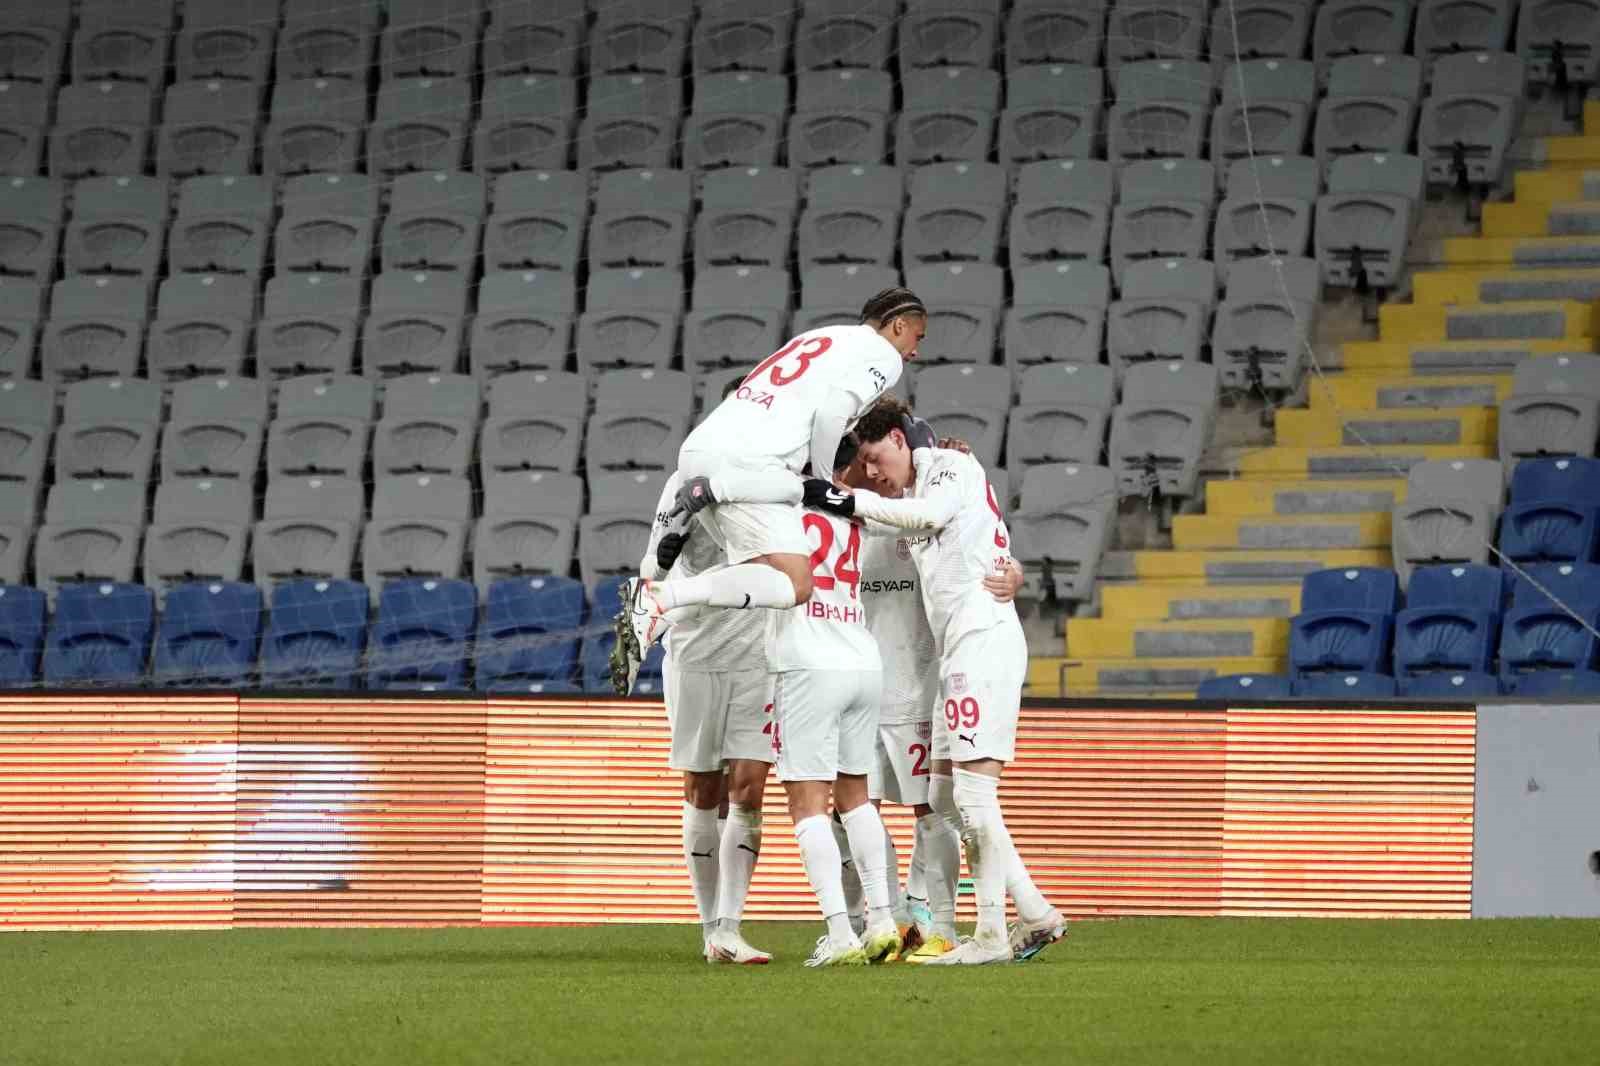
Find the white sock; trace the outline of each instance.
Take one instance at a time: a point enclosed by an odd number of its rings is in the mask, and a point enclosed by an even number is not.
[[[842,882],[847,911],[853,925],[859,929],[864,927],[866,905],[858,867],[852,855],[847,834],[839,818],[830,818],[830,828],[835,840],[835,845],[841,854]]]
[[[718,813],[716,808],[701,810],[686,802],[683,807],[682,822],[684,853],[703,930],[707,936],[713,930],[717,915],[717,889],[719,877],[719,835],[717,831]]]
[[[1019,917],[1027,921],[1036,921],[1044,917],[1050,910],[1050,905],[1029,874],[1007,830],[1007,838],[1010,843],[1010,855],[1006,879],[1007,891],[1014,903]]]
[[[924,820],[933,815],[917,817],[913,829],[913,847],[908,866],[904,890],[907,899],[925,903],[928,899],[926,880],[926,852]]]
[[[694,577],[669,580],[653,586],[654,594],[663,607],[670,609],[693,605],[705,605],[728,608],[788,608],[796,605],[795,587],[787,575],[762,563],[747,563],[717,569]]]
[[[978,920],[975,939],[990,941],[1006,939],[1005,913],[1006,881],[1013,849],[1003,821],[998,801],[998,779],[956,768],[954,772],[955,796],[965,828],[963,836],[972,873],[977,904]]]
[[[891,910],[899,910],[903,902],[899,874],[898,852],[893,836],[884,825],[885,873],[884,881]],[[881,825],[881,811],[879,811],[880,823]]]
[[[886,835],[880,816],[871,803],[865,803],[841,816],[866,903],[868,927],[875,927],[892,920],[887,885],[887,858],[884,845]]]
[[[918,822],[922,835],[921,846],[926,877],[927,898],[937,934],[953,940],[955,932],[956,901],[961,865],[960,835],[947,818],[936,811],[920,818]],[[948,777],[944,777],[950,802],[953,806],[953,781]]]
[[[732,804],[724,833],[721,839],[717,896],[717,917],[722,928],[737,932],[761,847],[762,831],[762,812],[758,809],[749,809]]]
[[[850,932],[841,877],[841,855],[833,836],[831,819],[823,815],[816,815],[801,820],[795,827],[795,835],[808,878],[828,926],[830,936],[840,939],[849,938]]]

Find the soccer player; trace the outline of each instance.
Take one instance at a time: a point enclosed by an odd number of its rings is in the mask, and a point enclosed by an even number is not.
[[[824,327],[798,335],[758,365],[686,438],[679,452],[680,501],[689,515],[722,499],[741,501],[711,508],[702,526],[726,553],[728,565],[690,578],[655,581],[641,578],[630,583],[617,622],[612,674],[618,693],[629,692],[643,656],[668,623],[685,613],[672,610],[699,606],[786,609],[807,601],[813,589],[809,552],[797,502],[757,502],[777,471],[797,475],[807,466],[827,476],[843,435],[883,391],[895,385],[926,330],[927,310],[911,290],[896,287],[879,292],[863,305],[859,324]],[[752,493],[743,486],[752,480],[761,490]]]
[[[904,428],[907,409],[892,397],[885,397],[856,426],[864,475],[876,489],[843,493],[819,478],[806,481],[805,503],[843,518],[861,518],[919,535],[910,549],[923,590],[923,600],[940,655],[940,711],[934,718],[934,773],[930,782],[930,804],[961,830],[977,895],[978,923],[975,935],[955,950],[926,961],[930,965],[982,964],[1028,958],[1065,934],[1065,921],[1036,888],[1018,856],[1000,810],[997,785],[1005,764],[1013,760],[1021,691],[1027,671],[1027,646],[1014,605],[999,603],[983,589],[982,578],[1009,566],[1010,533],[980,464],[970,456],[920,440],[908,442]],[[1009,937],[1005,922],[1005,897],[1010,892],[1020,919]]]
[[[767,716],[771,703],[771,680],[766,665],[764,627],[751,625],[749,617],[730,610],[708,610],[672,625],[665,637],[664,696],[671,733],[670,767],[684,773],[683,846],[702,926],[704,957],[712,963],[766,964],[771,954],[747,944],[739,926],[762,839],[762,797],[772,755]],[[724,564],[725,555],[696,520],[682,527],[670,517],[678,482],[675,474],[665,484],[639,573],[652,580],[669,571],[688,578]],[[725,827],[719,831],[718,816],[726,785],[728,813]]]

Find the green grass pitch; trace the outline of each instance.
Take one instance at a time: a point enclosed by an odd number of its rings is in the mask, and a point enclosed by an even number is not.
[[[1288,1064],[1593,1063],[1600,1045],[1600,921],[1433,922],[1148,919],[1075,924],[1068,939],[1026,965],[931,971],[902,965],[818,972],[801,967],[819,924],[748,925],[749,940],[779,955],[767,968],[710,967],[696,958],[697,931],[681,926],[485,930],[268,930],[209,933],[0,934],[0,1058],[4,1066],[151,1064],[258,1066],[563,1063],[863,1063],[873,1066],[936,1063]]]

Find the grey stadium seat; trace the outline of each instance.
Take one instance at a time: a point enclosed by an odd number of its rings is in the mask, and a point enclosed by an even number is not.
[[[1236,295],[1232,291],[1217,309],[1211,337],[1212,357],[1221,374],[1224,386],[1279,391],[1292,391],[1298,384],[1305,354],[1314,335],[1315,302],[1286,298],[1281,292]],[[1251,264],[1267,264],[1271,260],[1251,260]]]
[[[584,243],[589,206],[586,176],[573,171],[537,171],[505,173],[496,178],[492,191],[492,212],[486,220],[483,242],[486,271],[526,269],[575,272]]]
[[[270,120],[263,137],[262,156],[264,171],[269,174],[298,174],[316,172],[350,173],[356,171],[364,154],[365,128],[368,116],[368,97],[364,87],[339,78],[285,78],[281,72],[274,84]]]
[[[1194,494],[1200,461],[1208,443],[1217,407],[1218,376],[1215,368],[1205,363],[1146,363],[1129,369],[1124,382],[1122,402],[1113,412],[1109,458],[1123,496],[1145,496],[1158,487],[1163,496],[1184,497]]]
[[[368,173],[389,175],[419,171],[446,171],[460,169],[465,161],[474,96],[469,78],[409,78],[383,84],[378,93],[375,119],[367,133]]]
[[[831,68],[857,68],[880,69],[886,67],[895,38],[894,30],[898,5],[897,0],[807,0],[795,34],[795,67],[801,71]]]
[[[70,6],[13,3],[6,6],[4,19],[0,21],[0,77],[27,81],[53,87],[61,81],[72,17]]]
[[[1229,5],[1219,5],[1213,13],[1211,24],[1211,56],[1214,63],[1220,65],[1262,59],[1281,59],[1298,60],[1305,52],[1310,36],[1314,6],[1301,0],[1245,0]]]
[[[1183,259],[1142,260],[1129,264],[1123,276],[1120,299],[1109,306],[1106,325],[1107,360],[1120,380],[1129,367],[1149,362],[1198,361],[1207,342],[1219,287],[1218,270],[1209,260]]]
[[[1110,244],[1113,273],[1119,284],[1130,262],[1147,259],[1204,257],[1210,236],[1215,185],[1214,171],[1210,162],[1198,160],[1155,160],[1128,164],[1121,174],[1122,196],[1113,213]]]
[[[46,287],[43,283],[23,278],[0,278],[0,380],[22,377],[32,374],[40,327],[44,319]]]
[[[76,83],[62,87],[56,101],[56,119],[49,138],[50,176],[61,178],[143,173],[148,160],[150,136],[155,114],[154,94],[149,86],[130,82],[103,81]]]
[[[496,580],[531,575],[566,576],[571,568],[583,498],[583,481],[574,474],[535,471],[494,475],[485,481],[484,513],[475,526],[472,551],[474,579],[481,595]]]
[[[902,219],[901,252],[904,262],[998,261],[1001,236],[1007,214],[1008,184],[1005,168],[991,163],[954,162],[930,164],[913,169],[910,182],[910,201]]]
[[[390,0],[387,11],[387,23],[380,42],[380,64],[385,80],[405,77],[470,77],[476,70],[482,8],[481,0]]]
[[[37,530],[34,541],[33,571],[35,584],[45,588],[52,596],[61,584],[91,581],[126,582],[134,580],[144,528],[146,487],[144,482],[65,479],[54,483],[48,495],[44,524]]]
[[[0,175],[22,177],[36,175],[41,172],[53,90],[28,81],[0,80]],[[18,32],[17,28],[9,27],[0,31],[0,50],[8,43],[8,32]],[[0,52],[0,65],[4,64],[4,55]]]
[[[1114,72],[1116,99],[1106,119],[1107,158],[1115,161],[1200,157],[1209,127],[1212,108],[1213,78],[1209,64],[1196,61],[1160,60],[1126,63]]]
[[[375,595],[389,579],[416,577],[456,578],[462,575],[467,533],[472,523],[472,488],[466,478],[426,475],[379,477],[374,487],[371,517],[363,531],[362,548],[364,580]]]
[[[788,128],[787,155],[788,165],[799,168],[845,164],[879,164],[887,161],[894,86],[890,75],[883,70],[845,69],[837,70],[802,70],[797,77],[796,107]]]
[[[150,326],[145,348],[150,376],[170,383],[200,376],[238,376],[242,371],[256,319],[257,280],[245,275],[211,274],[176,274],[164,280],[159,287],[156,318]]]
[[[365,375],[387,377],[418,373],[454,373],[466,346],[469,282],[461,271],[395,271],[377,275],[372,285],[371,310],[364,324],[362,337],[363,367]]]
[[[1507,152],[1521,120],[1526,72],[1521,58],[1505,53],[1476,53],[1440,57],[1433,68],[1433,92],[1423,104],[1417,131],[1418,154],[1426,160],[1430,183],[1484,186],[1496,186],[1503,177]]]
[[[1217,207],[1212,240],[1214,257],[1219,261],[1251,258],[1270,254],[1303,255],[1310,246],[1314,207],[1321,190],[1321,170],[1315,160],[1304,156],[1267,156],[1254,159],[1235,160],[1229,168],[1225,197]]]
[[[905,104],[895,121],[894,160],[900,166],[958,160],[986,162],[994,149],[996,123],[1001,102],[1001,77],[992,70],[964,67],[940,67],[907,71],[901,79]]]
[[[1363,283],[1382,288],[1393,285],[1403,270],[1405,249],[1413,232],[1424,187],[1424,163],[1413,155],[1346,155],[1335,160],[1328,172],[1327,192],[1316,202],[1315,250],[1329,284],[1361,287]]]
[[[161,594],[178,584],[195,581],[236,581],[241,579],[254,512],[253,488],[249,483],[226,479],[182,478],[163,482],[156,490],[152,523],[145,532],[143,550],[143,575],[145,583],[155,586]]]
[[[696,272],[689,311],[684,319],[682,344],[686,369],[700,376],[727,377],[736,369],[746,368],[782,345],[787,336],[792,305],[792,281],[787,271],[752,267],[713,267]]]
[[[577,71],[578,59],[583,53],[587,14],[586,0],[489,0],[490,21],[483,34],[481,62],[485,71],[573,76]]]
[[[930,67],[989,67],[998,43],[1000,2],[996,0],[914,0],[905,14],[899,19],[897,57],[902,79],[914,69]]]
[[[1053,362],[1096,363],[1100,361],[1106,312],[1111,298],[1110,270],[1098,263],[1038,263],[1013,270],[1014,293],[1012,306],[1006,312],[1004,335],[1006,363],[1019,372],[1036,364]]]
[[[796,334],[828,325],[857,323],[864,296],[901,284],[900,272],[893,267],[880,265],[849,264],[805,267],[801,274],[801,307],[796,311],[790,330]]]
[[[269,590],[276,582],[306,578],[348,579],[351,574],[359,532],[365,509],[365,494],[359,479],[320,476],[312,477],[275,477],[268,481],[262,519],[253,530],[251,549],[255,583]]]
[[[1600,356],[1578,353],[1534,356],[1519,363],[1514,371],[1510,395],[1501,401],[1499,417],[1499,457],[1509,479],[1518,461],[1527,458],[1594,455],[1600,432]]]
[[[224,78],[255,84],[266,83],[275,50],[280,0],[185,0],[182,24],[174,44],[173,55],[178,81]]]
[[[663,471],[635,471],[607,474],[590,480],[591,507],[580,520],[578,554],[582,581],[591,588],[603,577],[635,573],[649,538],[650,516],[667,474]]]
[[[875,264],[887,265],[894,261],[904,198],[904,176],[897,167],[852,164],[820,168],[811,172],[807,194],[807,205],[798,222],[797,240],[800,265]]]
[[[799,199],[798,173],[787,168],[749,167],[710,171],[703,176],[700,190],[701,208],[695,219],[693,234],[694,262],[697,271],[710,267],[786,267],[791,254]]]
[[[998,327],[1005,303],[1005,271],[1000,267],[984,264],[956,263],[912,267],[906,272],[907,284],[929,307],[927,332],[918,349],[918,356],[923,365],[942,362],[985,363],[993,361]]]
[[[679,268],[685,256],[694,201],[693,176],[686,171],[663,169],[620,170],[602,176],[598,184],[588,235],[588,261],[591,268],[650,267]]]
[[[165,179],[132,176],[88,178],[75,183],[72,216],[64,232],[62,243],[63,264],[66,274],[114,274],[153,277],[159,272],[166,235],[170,187]]]
[[[315,273],[296,273],[275,275],[266,285],[263,313],[254,341],[258,376],[289,377],[311,374],[340,374],[352,371],[360,329],[360,308],[364,305],[365,286],[362,277]]]
[[[166,90],[157,153],[157,170],[161,175],[179,178],[205,174],[249,175],[255,169],[261,89],[253,83],[211,80],[175,84]]]
[[[52,444],[56,418],[56,407],[53,391],[49,384],[24,378],[10,378],[0,382],[0,481],[38,485],[42,481]]]
[[[286,381],[280,394],[279,412],[268,428],[266,462],[269,478],[337,477],[360,478],[367,461],[372,425],[371,411],[362,407],[361,399],[371,397],[344,383],[345,375],[311,376]]]
[[[390,379],[384,390],[383,416],[373,431],[373,470],[376,477],[406,474],[440,474],[465,477],[472,463],[482,405],[479,383],[473,377],[456,374],[416,374]]]
[[[795,7],[787,0],[706,0],[701,5],[692,40],[692,65],[696,72],[748,71],[781,75],[785,71],[794,33]]]
[[[1109,545],[1117,504],[1117,480],[1111,469],[1093,464],[1048,464],[1029,467],[1022,480],[1019,506],[1008,519],[1014,534],[1013,554],[1025,568],[1026,590],[1035,597],[1050,593],[1063,600],[1086,600],[1092,597],[1101,557]]]
[[[758,75],[746,71],[696,75],[693,85],[693,108],[683,128],[683,168],[695,170],[727,166],[773,166],[777,161],[789,110],[789,82],[781,75]]]
[[[1416,15],[1414,53],[1430,66],[1442,58],[1468,52],[1497,52],[1506,50],[1510,44],[1517,5],[1515,0],[1421,0]]]
[[[375,9],[313,0],[298,10],[294,0],[287,1],[283,26],[279,32],[276,55],[276,70],[278,79],[316,77],[362,81],[377,54],[379,12]]]
[[[0,482],[0,586],[25,584],[39,504],[39,486],[35,484]],[[0,33],[0,43],[5,39]]]
[[[1102,261],[1107,245],[1115,186],[1115,169],[1104,161],[1071,159],[1028,163],[1019,168],[1015,201],[1009,220],[1009,252],[1011,269],[1015,272],[1031,263],[1062,260]]]
[[[1102,114],[1104,99],[1104,73],[1097,67],[1059,64],[1021,67],[1012,71],[1006,81],[1006,106],[999,119],[999,159],[1006,164],[1018,164],[1042,160],[1093,157],[1102,135]]]
[[[100,378],[77,383],[66,391],[63,419],[56,432],[54,459],[56,477],[100,480],[121,479],[148,482],[152,470],[162,415],[162,398],[160,385],[141,379]]]
[[[595,383],[595,410],[588,421],[586,451],[587,474],[591,479],[602,473],[626,470],[670,470],[676,467],[678,451],[688,431],[694,407],[693,383],[689,375],[679,371],[648,369],[614,371],[599,375]]]
[[[1410,148],[1421,94],[1422,64],[1414,57],[1402,55],[1362,55],[1337,58],[1330,68],[1327,96],[1318,111],[1313,137],[1316,157],[1326,165],[1333,156],[1380,152],[1403,152]]]
[[[588,381],[579,375],[556,371],[525,371],[497,376],[489,387],[489,416],[483,425],[479,448],[482,482],[487,485],[494,476],[508,472],[551,471],[566,473],[575,472],[583,433],[589,390]]]
[[[1209,22],[1206,0],[1116,0],[1111,8],[1106,28],[1107,66],[1111,68],[1155,60],[1188,60],[1203,54],[1202,42]]]
[[[1594,80],[1596,55],[1595,42],[1600,32],[1600,5],[1582,0],[1523,0],[1519,9],[1516,38],[1517,50],[1527,63],[1530,81],[1560,85],[1587,84]]]
[[[628,368],[667,367],[675,358],[685,295],[684,279],[680,271],[663,268],[597,270],[590,273],[584,311],[578,318],[576,329],[576,355],[579,372],[589,373]]]
[[[274,235],[274,261],[277,270],[348,274],[363,279],[370,271],[373,246],[378,228],[380,183],[362,174],[314,174],[290,178],[284,183],[283,215]]]
[[[62,224],[65,211],[65,184],[48,178],[14,176],[0,182],[4,200],[0,205],[0,276],[46,282],[53,279],[62,236]]]
[[[1383,54],[1393,55],[1405,53],[1414,11],[1414,0],[1325,0],[1317,10],[1313,33],[1313,56],[1321,72],[1326,70],[1333,60],[1344,56]]]
[[[389,210],[379,235],[381,270],[472,270],[478,261],[484,219],[488,213],[488,185],[481,175],[446,171],[401,175],[391,184]]]
[[[1503,504],[1506,473],[1498,461],[1485,459],[1425,460],[1409,467],[1406,500],[1392,509],[1394,566],[1404,585],[1416,566],[1489,562],[1489,552]]]
[[[1002,445],[1006,439],[1008,413],[1012,407],[1012,374],[1008,367],[965,365],[926,367],[915,378],[915,408],[918,415],[936,425],[941,435],[954,437],[968,442],[974,456],[986,469],[998,466]]]
[[[598,18],[590,28],[588,39],[588,69],[596,74],[616,72],[646,72],[675,77],[681,74],[687,52],[690,17],[685,5],[672,0],[630,0],[628,4],[598,5]]]
[[[273,180],[260,176],[221,175],[189,178],[180,184],[177,213],[168,231],[167,248],[169,268],[176,272],[261,274],[264,270],[276,209]]]
[[[474,167],[482,172],[500,173],[505,171],[563,169],[568,165],[577,119],[577,89],[575,79],[568,76],[515,74],[486,78],[481,100],[481,115],[474,132]]]
[[[1048,363],[1028,367],[1018,378],[1018,393],[1022,401],[1012,410],[1006,452],[1012,468],[1059,462],[1100,463],[1108,425],[1115,400],[1115,379],[1109,366],[1074,363]]]
[[[478,288],[478,310],[472,321],[468,360],[474,375],[486,380],[501,374],[530,370],[564,370],[572,347],[577,305],[574,275],[558,271],[521,270],[486,273]]]
[[[141,278],[106,276],[78,276],[56,281],[51,290],[49,320],[45,323],[40,346],[41,377],[52,384],[68,384],[94,377],[134,377],[139,369],[149,311],[151,283]]]
[[[1008,72],[1038,64],[1073,64],[1092,67],[1100,65],[1104,43],[1107,13],[1105,0],[1086,0],[1065,4],[1057,0],[1019,0],[1009,11],[1005,39],[1005,63]]]
[[[1264,155],[1300,155],[1305,145],[1317,96],[1317,83],[1314,63],[1296,59],[1260,59],[1232,65],[1221,73],[1222,102],[1211,118],[1211,157],[1223,176],[1233,160]]]
[[[268,417],[268,393],[264,384],[248,378],[213,377],[192,379],[173,386],[171,416],[161,429],[161,476],[163,481],[179,478],[235,479],[252,486],[261,456]]]
[[[577,165],[580,170],[631,168],[670,168],[674,163],[682,104],[681,80],[661,75],[632,74],[591,77],[585,111],[577,137]]]

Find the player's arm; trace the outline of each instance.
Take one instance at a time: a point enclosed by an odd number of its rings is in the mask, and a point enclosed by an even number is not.
[[[833,468],[833,464],[840,442],[860,412],[860,399],[850,391],[835,388],[831,390],[815,411],[812,422],[809,453],[811,469],[818,477],[825,477]]]
[[[858,490],[854,495],[854,516],[902,529],[914,531],[938,531],[954,519],[963,506],[966,478],[951,464],[941,463],[936,450],[919,450],[915,455],[918,462],[932,462],[941,467],[932,473],[921,496],[889,499],[869,490]]]
[[[986,590],[999,602],[1003,603],[1012,601],[1024,585],[1025,577],[1022,567],[1013,559],[1007,557],[1005,568],[999,572],[985,576],[983,583]]]
[[[674,512],[674,503],[680,480],[679,474],[675,472],[667,478],[655,509],[648,541],[639,566],[640,576],[647,580],[659,580],[668,572],[687,538],[687,526],[692,516]]]

